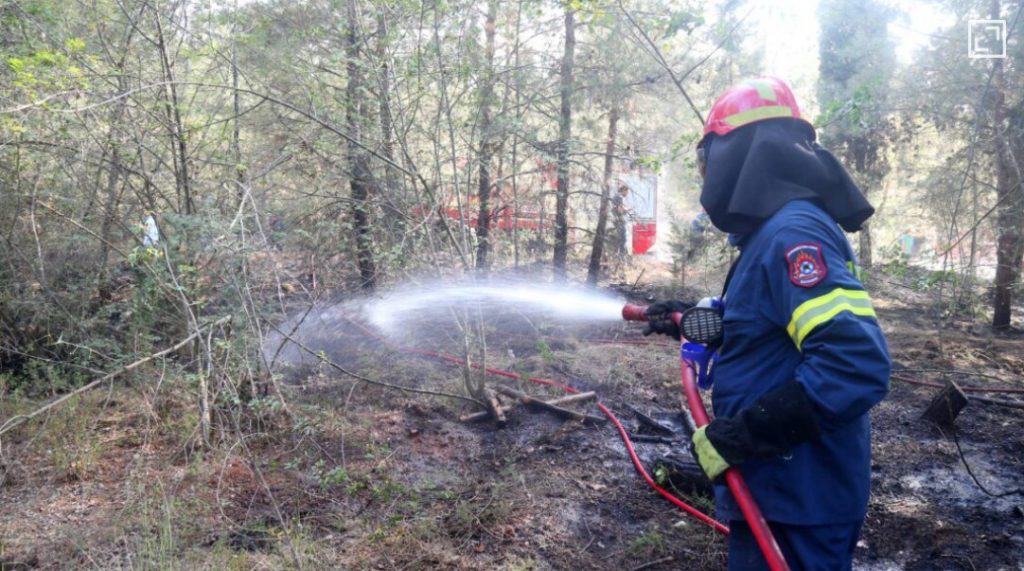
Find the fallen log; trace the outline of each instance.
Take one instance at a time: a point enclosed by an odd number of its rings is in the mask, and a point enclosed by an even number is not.
[[[504,395],[519,399],[522,403],[532,407],[546,410],[567,418],[593,423],[601,423],[605,422],[605,418],[578,412],[563,408],[535,398],[531,396],[506,386],[502,385],[497,385],[494,390]]]
[[[556,406],[591,400],[596,399],[596,392],[589,392],[579,393],[546,401],[548,404]],[[477,422],[491,418],[491,414],[489,410],[485,410],[465,415],[458,419],[462,422]],[[517,399],[514,404],[524,404],[521,400]]]
[[[1024,402],[1015,400],[999,399],[985,397],[973,396],[969,398],[973,402],[978,402],[990,404],[997,406],[999,406],[1020,409],[1024,409]]]

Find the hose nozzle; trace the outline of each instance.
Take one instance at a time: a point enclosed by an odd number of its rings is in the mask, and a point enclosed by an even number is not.
[[[647,306],[643,305],[629,304],[625,304],[622,309],[622,316],[625,321],[647,321]]]

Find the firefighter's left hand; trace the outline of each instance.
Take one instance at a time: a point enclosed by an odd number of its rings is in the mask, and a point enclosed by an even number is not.
[[[694,306],[694,304],[677,300],[667,300],[654,303],[647,307],[646,312],[649,320],[642,334],[647,337],[653,333],[668,335],[677,340],[681,340],[681,334],[677,325],[671,318],[672,313],[682,313]]]
[[[694,456],[700,466],[710,480],[714,481],[731,466],[721,455],[708,438],[706,432],[708,426],[704,426],[695,431],[692,438],[693,443],[692,450]]]
[[[789,381],[778,388],[763,395],[734,417],[720,417],[695,432],[692,439],[694,455],[704,471],[713,480],[718,477],[729,467],[740,464],[751,458],[770,458],[788,453],[796,446],[819,437],[821,432],[812,403],[801,385],[795,381]]]

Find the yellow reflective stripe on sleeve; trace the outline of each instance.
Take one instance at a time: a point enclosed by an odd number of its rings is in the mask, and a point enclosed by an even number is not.
[[[762,99],[769,101],[777,101],[777,97],[773,86],[770,82],[763,79],[752,79],[742,82],[755,88]]]
[[[863,282],[862,275],[862,270],[860,266],[855,264],[853,261],[847,261],[847,267],[851,274],[859,281]]]
[[[788,106],[771,106],[759,107],[736,113],[725,118],[724,122],[733,127],[739,127],[755,121],[772,118],[779,118],[784,117],[789,118],[793,117],[793,111]]]
[[[816,327],[828,321],[840,313],[846,311],[858,316],[871,317],[876,317],[868,293],[863,290],[852,290],[837,288],[827,294],[806,301],[795,309],[787,329],[788,334],[793,340],[798,350],[802,350],[802,342]]]

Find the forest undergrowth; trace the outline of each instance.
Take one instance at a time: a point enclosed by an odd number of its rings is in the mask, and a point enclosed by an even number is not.
[[[208,569],[608,569],[722,569],[725,558],[723,538],[654,494],[635,473],[616,434],[608,424],[583,424],[521,407],[509,409],[507,425],[460,422],[476,405],[443,397],[401,392],[371,384],[380,381],[442,393],[465,394],[464,369],[454,364],[389,350],[352,327],[332,330],[305,360],[283,354],[272,378],[251,378],[242,370],[215,374],[246,381],[211,384],[208,432],[204,437],[201,378],[178,367],[181,355],[169,355],[71,399],[2,434],[0,462],[0,564],[4,569],[57,568]],[[872,503],[857,555],[858,569],[1014,569],[1024,557],[1024,502],[1020,496],[988,497],[965,469],[965,462],[990,493],[1020,489],[1024,449],[1019,442],[1020,408],[972,401],[950,431],[919,419],[938,389],[906,381],[957,382],[964,386],[1024,389],[1024,360],[1019,332],[993,334],[980,318],[935,316],[934,293],[911,286],[907,271],[875,273],[868,281],[897,366],[890,396],[872,413],[875,428]],[[676,414],[680,405],[677,362],[671,346],[640,337],[635,325],[569,326],[554,321],[507,326],[487,339],[486,365],[530,376],[550,378],[590,391],[622,417],[631,433],[644,431],[631,408],[655,415]],[[0,419],[35,411],[46,399],[7,392],[0,401]],[[437,335],[407,337],[422,348],[461,354],[456,340]],[[641,456],[652,464],[680,445],[637,443]],[[494,377],[486,381],[553,398],[557,390]],[[664,297],[671,284],[634,285],[634,297]],[[698,492],[682,491],[686,501],[713,514],[713,501]],[[324,363],[334,362],[363,381]],[[577,408],[597,414],[592,403]],[[1012,402],[1013,394],[990,396]]]

